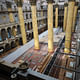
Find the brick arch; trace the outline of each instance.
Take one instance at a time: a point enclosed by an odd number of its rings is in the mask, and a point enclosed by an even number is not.
[[[11,48],[15,48],[16,46],[15,42],[13,40],[11,43]]]
[[[19,39],[17,39],[15,40],[16,46],[19,46]]]
[[[22,38],[19,38],[19,45],[23,45]]]
[[[5,46],[5,51],[7,51],[11,49],[10,45],[7,43]]]
[[[9,26],[7,29],[8,34],[8,38],[11,38],[12,34],[11,28]]]
[[[1,29],[1,37],[3,41],[6,40],[7,36],[7,33],[5,29]]]
[[[25,29],[27,32],[27,23],[25,23]]]
[[[21,32],[20,25],[17,25],[17,34],[21,34]]]
[[[29,21],[27,25],[28,30],[30,30],[29,23],[30,25]]]
[[[0,46],[0,56],[4,51],[4,47],[2,46]]]

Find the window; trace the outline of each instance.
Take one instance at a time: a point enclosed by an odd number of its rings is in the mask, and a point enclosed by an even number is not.
[[[14,6],[14,10],[16,11],[16,6]]]
[[[3,10],[3,5],[0,5],[0,9]]]

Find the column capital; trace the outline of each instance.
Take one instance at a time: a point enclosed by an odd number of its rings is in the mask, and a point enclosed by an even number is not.
[[[31,5],[36,5],[36,0],[30,0]]]
[[[48,3],[53,3],[53,0],[47,0]]]
[[[68,5],[68,3],[64,3],[64,7],[67,7]]]
[[[21,7],[23,2],[23,0],[15,0],[15,4],[16,3],[18,7]]]
[[[55,4],[55,8],[58,8],[58,4]]]
[[[11,8],[11,3],[10,2],[6,2],[7,8]]]

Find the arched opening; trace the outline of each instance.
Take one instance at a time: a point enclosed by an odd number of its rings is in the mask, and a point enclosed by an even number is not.
[[[19,15],[15,14],[15,22],[16,22],[20,21],[18,20],[18,16]]]
[[[32,33],[29,33],[28,38],[29,42],[32,38]]]
[[[3,41],[7,39],[7,33],[5,29],[2,29],[1,32],[1,36]]]
[[[2,38],[0,34],[0,43],[2,40]]]
[[[7,28],[8,36],[8,38],[11,38],[11,28],[9,28],[11,27]]]
[[[26,19],[28,19],[28,14],[26,14]]]
[[[12,41],[11,44],[11,49],[16,47],[16,45],[14,41]]]
[[[32,25],[33,24],[29,23],[29,30],[32,30]]]
[[[5,51],[9,51],[11,48],[9,44],[6,44],[5,47]]]
[[[17,47],[18,45],[19,47],[19,40],[17,38],[15,42]]]
[[[27,23],[25,23],[25,29],[27,32]]]
[[[20,25],[17,25],[17,34],[21,34],[21,32]]]
[[[33,28],[32,25],[32,21],[31,24],[31,30]]]
[[[32,18],[32,14],[30,12],[30,18]]]
[[[27,26],[27,23],[25,23],[25,26]]]
[[[0,46],[0,56],[4,51],[4,47],[2,46]]]
[[[19,38],[19,45],[23,45],[22,38]]]
[[[17,33],[17,31],[16,26],[13,26],[12,31],[12,35],[15,37]]]
[[[30,30],[29,26],[29,22],[27,28],[28,26],[28,30]]]
[[[32,33],[32,39],[33,37],[33,31]]]

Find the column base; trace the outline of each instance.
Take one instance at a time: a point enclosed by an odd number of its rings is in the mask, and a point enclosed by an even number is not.
[[[41,49],[37,48],[34,48],[34,50],[39,51]]]
[[[59,27],[54,27],[57,28]]]
[[[75,31],[72,31],[72,33],[75,33]]]
[[[48,53],[53,53],[55,51],[53,50],[48,50]]]
[[[64,49],[64,53],[70,53],[70,50],[66,48]]]

